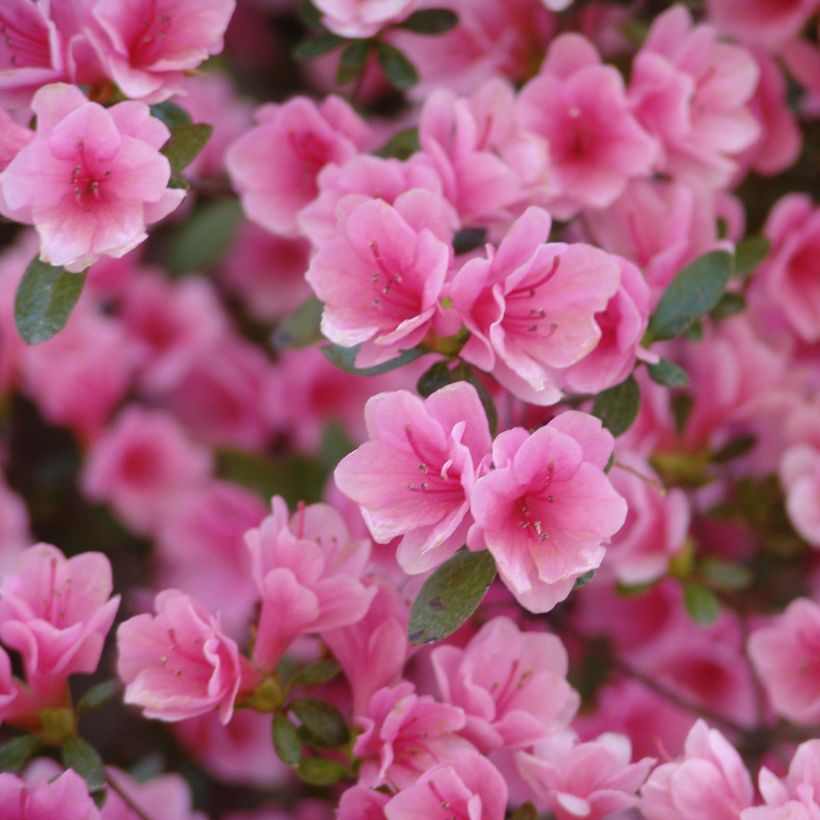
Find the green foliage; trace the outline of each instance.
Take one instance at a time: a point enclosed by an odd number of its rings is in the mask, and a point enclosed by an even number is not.
[[[209,270],[219,262],[227,250],[242,219],[242,210],[238,200],[231,197],[210,201],[197,208],[181,225],[174,230],[165,255],[166,262],[170,270],[175,273],[194,271],[201,272]]]
[[[273,340],[276,347],[280,349],[294,349],[307,347],[323,338],[320,327],[323,305],[314,295],[306,300],[289,316],[280,323],[274,334]]]
[[[373,45],[372,40],[352,40],[342,51],[337,71],[337,83],[342,84],[356,80],[362,72]]]
[[[335,707],[326,701],[314,698],[302,698],[293,701],[289,707],[297,716],[306,732],[305,739],[310,745],[315,746],[332,748],[342,746],[350,740],[350,732],[343,716]]]
[[[306,758],[301,761],[297,767],[296,771],[301,780],[311,785],[320,786],[328,786],[336,783],[347,776],[347,769],[341,764],[334,760],[323,758]]]
[[[627,379],[615,386],[599,394],[594,401],[592,413],[601,420],[605,427],[616,437],[627,431],[637,416],[640,406],[640,390],[634,376],[630,375]]]
[[[18,772],[25,764],[42,746],[42,741],[38,736],[28,734],[13,738],[0,746],[0,772]]]
[[[301,751],[302,743],[296,727],[284,715],[276,715],[273,720],[272,731],[273,744],[278,757],[289,766],[295,766],[299,764],[302,755]]]
[[[343,38],[331,33],[322,33],[322,34],[303,40],[293,48],[292,53],[297,60],[307,61],[323,55],[337,48],[346,42]]]
[[[401,90],[406,90],[418,83],[418,75],[415,67],[405,55],[395,47],[385,42],[377,42],[377,54],[380,66],[389,82]]]
[[[655,364],[648,365],[647,369],[651,379],[661,385],[672,388],[686,387],[689,383],[689,377],[685,370],[678,365],[666,359],[662,359]]]
[[[395,158],[404,161],[420,150],[419,132],[417,127],[411,127],[398,132],[391,137],[388,141],[375,152],[376,155],[385,158]]]
[[[61,267],[55,267],[35,258],[28,266],[18,287],[15,302],[15,320],[18,331],[23,339],[29,344],[36,344],[46,341],[63,329],[82,292],[86,278],[86,273],[69,273]]]
[[[169,160],[171,167],[172,179],[178,177],[185,168],[194,160],[204,147],[213,132],[213,126],[209,124],[197,123],[181,124],[173,129],[170,137],[160,150]]]
[[[76,736],[72,736],[65,741],[62,747],[62,758],[65,766],[74,770],[86,781],[90,791],[95,791],[104,787],[105,783],[105,772],[103,762],[98,752],[85,740]]]
[[[764,260],[768,254],[771,247],[771,242],[767,237],[759,235],[745,237],[736,247],[734,267],[735,274],[746,279]]]
[[[111,678],[96,685],[88,690],[79,701],[76,708],[77,715],[89,711],[101,707],[116,697],[120,690],[120,682],[118,678]]]
[[[446,34],[458,25],[458,15],[449,9],[443,8],[431,8],[420,10],[412,14],[397,27],[416,33],[432,35]]]
[[[720,604],[716,595],[707,587],[693,581],[683,581],[684,602],[686,609],[693,621],[700,626],[709,626],[716,620],[720,613]]]
[[[397,357],[381,364],[365,368],[356,367],[355,362],[360,346],[348,348],[333,344],[319,348],[328,360],[340,369],[356,375],[367,376],[378,375],[403,366],[425,354],[426,352],[417,348],[405,351]]]

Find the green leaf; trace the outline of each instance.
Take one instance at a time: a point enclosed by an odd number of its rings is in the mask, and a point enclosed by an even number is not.
[[[280,494],[283,477],[277,466],[272,460],[261,455],[249,453],[241,450],[225,449],[216,452],[216,472],[219,477],[259,494],[263,499],[270,499],[273,495]]]
[[[691,342],[697,342],[702,340],[704,335],[704,329],[703,324],[699,319],[690,325],[683,334],[683,338]]]
[[[17,329],[24,341],[30,344],[37,344],[48,340],[65,327],[66,323],[82,292],[86,279],[86,273],[69,273],[61,267],[55,267],[35,258],[28,266],[17,290],[15,304],[15,318]]]
[[[485,228],[477,227],[466,227],[457,232],[453,238],[453,243],[454,253],[457,255],[469,252],[484,245],[487,238],[487,232]]]
[[[184,125],[190,125],[192,122],[190,114],[179,106],[169,101],[150,106],[151,114],[165,124],[171,132]]]
[[[666,359],[661,359],[658,363],[649,365],[647,369],[652,380],[661,385],[672,388],[676,388],[683,387],[689,384],[689,378],[685,370],[676,364]]]
[[[230,246],[236,230],[242,219],[242,210],[238,200],[234,198],[225,198],[207,202],[200,206],[174,230],[165,255],[166,262],[171,271],[178,274],[189,271],[203,272],[208,270],[219,262]]]
[[[295,726],[284,715],[276,715],[273,720],[272,730],[273,744],[278,757],[289,766],[295,766],[300,763],[302,742]]]
[[[452,383],[456,380],[447,361],[438,361],[420,376],[416,386],[417,392],[423,397],[428,397],[441,388]]]
[[[345,767],[336,761],[324,758],[306,758],[300,762],[296,770],[300,779],[309,784],[317,786],[328,786],[336,783],[345,777],[348,773]]]
[[[743,435],[729,441],[713,454],[710,460],[714,463],[720,464],[727,463],[748,453],[757,445],[757,438],[752,435]]]
[[[538,820],[539,816],[536,808],[532,802],[526,802],[515,809],[510,816],[510,820]]]
[[[396,158],[404,161],[420,150],[419,132],[417,127],[411,127],[398,132],[391,137],[385,144],[375,152],[376,155],[385,158]]]
[[[393,46],[385,42],[377,42],[377,53],[380,66],[389,82],[401,90],[407,90],[418,82],[418,75],[414,66],[403,53]]]
[[[294,58],[301,61],[311,60],[332,51],[346,41],[343,38],[331,33],[326,33],[303,40],[294,47],[291,52]]]
[[[700,626],[708,626],[716,620],[720,612],[720,604],[715,594],[707,588],[694,582],[688,581],[683,583],[684,600],[685,606],[692,619]]]
[[[320,323],[324,304],[313,295],[306,300],[289,316],[279,324],[273,336],[274,345],[280,349],[295,349],[307,347],[323,338],[320,329]]]
[[[735,274],[746,279],[764,260],[768,254],[771,247],[771,242],[766,236],[756,235],[747,237],[736,245],[734,266]]]
[[[199,123],[182,124],[172,130],[170,137],[160,150],[170,161],[172,176],[178,176],[196,157],[204,147],[213,132],[213,126],[209,124]]]
[[[694,397],[687,393],[680,393],[682,394],[673,395],[671,399],[670,406],[676,430],[679,434],[683,433],[694,406]]]
[[[413,604],[410,616],[408,630],[410,642],[417,645],[438,641],[450,635],[468,619],[478,606],[496,575],[495,563],[489,551],[474,552],[462,549],[442,565],[427,579]]]
[[[746,299],[742,294],[734,292],[726,292],[720,299],[717,304],[710,312],[710,317],[716,321],[720,321],[735,315],[746,309],[748,305]]]
[[[472,371],[467,364],[459,366],[465,368],[469,371],[465,379],[467,381],[475,387],[487,417],[490,434],[493,439],[496,435],[498,430],[498,413],[493,399],[488,389],[479,376]]]
[[[375,366],[363,368],[356,367],[355,361],[360,346],[347,348],[332,344],[321,347],[321,351],[329,361],[344,371],[363,376],[371,376],[381,374],[403,366],[425,354],[424,350],[414,349],[406,351],[396,358]]]
[[[38,736],[28,734],[13,738],[0,746],[0,772],[18,772],[23,766],[42,746],[42,741]]]
[[[446,8],[432,8],[420,10],[412,14],[397,27],[417,33],[434,35],[446,33],[458,25],[458,15]]]
[[[704,578],[720,589],[731,592],[738,591],[748,588],[753,580],[753,574],[750,569],[742,565],[715,558],[706,558],[700,568]]]
[[[356,80],[362,72],[373,45],[372,40],[353,40],[341,53],[337,71],[337,83],[344,84]]]
[[[592,581],[595,575],[595,570],[590,570],[578,577],[575,581],[573,588],[575,590],[579,589],[587,585],[591,581]]]
[[[616,591],[619,596],[624,597],[636,597],[644,594],[653,588],[657,584],[657,580],[631,584],[626,584],[620,581],[616,583]]]
[[[312,662],[296,673],[293,678],[293,681],[309,685],[317,685],[327,682],[335,677],[341,671],[339,665],[335,660],[329,659],[322,659]]]
[[[634,376],[630,375],[625,381],[599,394],[596,398],[592,410],[592,414],[599,418],[607,429],[616,437],[627,431],[637,416],[640,406],[640,390]]]
[[[77,714],[81,714],[87,711],[101,707],[117,696],[120,690],[120,682],[118,678],[111,678],[96,685],[88,690],[82,697],[78,703],[76,708]]]
[[[293,701],[289,708],[294,712],[310,735],[311,745],[333,748],[344,745],[350,738],[350,732],[344,718],[337,708],[327,702],[316,698],[302,698]]]
[[[698,258],[681,270],[667,288],[650,320],[648,329],[652,339],[656,341],[676,338],[685,332],[691,324],[715,307],[726,288],[732,273],[732,256],[725,251],[711,251]]]
[[[65,766],[74,770],[85,780],[90,790],[94,791],[101,788],[105,785],[105,774],[103,762],[99,754],[88,742],[77,736],[72,736],[65,741],[62,747],[62,758]]]

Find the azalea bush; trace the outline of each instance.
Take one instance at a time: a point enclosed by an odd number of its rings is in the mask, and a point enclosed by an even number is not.
[[[804,820],[820,813],[820,0],[127,0],[2,0],[0,21],[0,818],[79,820],[533,820],[614,817],[653,820]]]

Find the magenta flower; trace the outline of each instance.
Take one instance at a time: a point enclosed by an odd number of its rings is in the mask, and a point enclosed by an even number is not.
[[[18,651],[22,657],[26,680],[38,696],[45,702],[54,703],[59,701],[69,676],[76,673],[92,674],[97,668],[105,639],[119,606],[120,596],[111,597],[112,581],[110,562],[102,553],[86,552],[68,559],[57,548],[47,544],[38,544],[25,551],[16,570],[4,576],[0,584],[0,635],[6,645]]]
[[[820,740],[812,739],[801,744],[794,753],[786,776],[781,779],[765,766],[761,768],[758,780],[760,792],[766,805],[745,810],[740,814],[741,820],[810,820],[820,815]]]
[[[378,199],[366,200],[352,209],[341,227],[340,235],[323,245],[313,258],[307,274],[308,282],[325,305],[321,331],[332,341],[347,347],[362,345],[356,360],[357,367],[382,363],[419,344],[432,328],[442,290],[452,259],[450,240],[453,221],[446,204],[440,197],[426,190],[415,189],[400,196],[392,207]]]
[[[322,24],[331,31],[345,38],[364,38],[371,37],[384,27],[401,22],[419,5],[419,0],[316,0],[315,7],[322,12]]]
[[[442,563],[463,545],[470,525],[469,500],[476,478],[486,470],[491,444],[487,418],[475,388],[465,381],[441,388],[424,401],[406,390],[379,394],[368,401],[365,411],[370,440],[342,460],[335,472],[335,482],[343,493],[361,505],[364,518],[375,541],[384,544],[401,535],[397,558],[403,569],[412,575],[424,572]]]
[[[326,504],[303,505],[291,519],[284,500],[277,496],[272,499],[272,513],[258,527],[246,533],[246,542],[251,554],[253,576],[262,597],[262,604],[252,659],[260,669],[271,670],[294,640],[301,635],[343,626],[356,622],[364,616],[376,591],[375,587],[366,587],[360,580],[370,553],[369,541],[352,539],[340,515]]]
[[[39,90],[31,104],[38,121],[34,139],[20,151],[0,176],[3,213],[16,221],[34,225],[40,237],[42,260],[78,273],[104,256],[120,257],[146,239],[146,225],[159,220],[175,209],[184,197],[184,190],[167,188],[170,177],[170,163],[158,150],[170,135],[165,125],[151,116],[148,106],[135,102],[124,102],[107,109],[86,99],[77,87],[54,83]]]
[[[614,489],[604,471],[613,447],[613,439],[596,418],[571,410],[560,415],[531,435],[521,428],[506,431],[497,438],[493,447],[495,470],[478,480],[472,494],[471,507],[476,524],[471,530],[468,545],[473,549],[488,548],[493,555],[501,578],[522,606],[533,612],[546,612],[568,596],[577,578],[600,565],[605,552],[604,545],[624,525],[627,509],[625,501]]]
[[[142,614],[125,621],[116,632],[119,653],[117,671],[126,686],[125,703],[141,707],[146,717],[172,722],[188,719],[217,709],[221,722],[226,723],[231,719],[237,694],[244,682],[250,687],[253,676],[239,653],[236,643],[225,634],[218,618],[213,616],[196,601],[178,590],[165,590],[157,595],[155,601],[156,615]]]
[[[16,775],[8,773],[0,774],[0,803],[2,807],[4,820],[53,820],[58,817],[62,820],[100,820],[101,816],[89,792],[85,782],[75,771],[69,769],[50,782],[42,782],[28,785]]]

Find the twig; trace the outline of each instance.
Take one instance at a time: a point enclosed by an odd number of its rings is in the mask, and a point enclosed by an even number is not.
[[[146,813],[130,796],[110,774],[106,773],[106,784],[115,792],[131,811],[135,813],[140,820],[155,820],[151,816]]]

